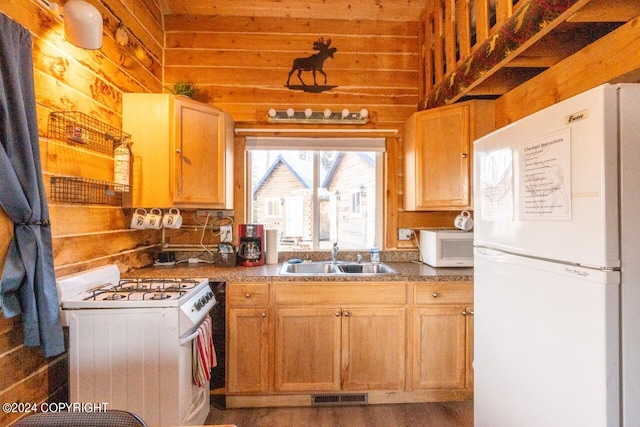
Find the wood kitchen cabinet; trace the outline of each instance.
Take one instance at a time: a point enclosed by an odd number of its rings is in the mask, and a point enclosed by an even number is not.
[[[227,288],[227,378],[226,407],[303,406],[310,405],[314,398],[329,402],[351,402],[363,400],[370,404],[462,400],[472,398],[473,372],[471,366],[473,354],[473,286],[471,282],[420,282],[275,281],[268,283],[228,283]]]
[[[123,97],[123,129],[132,135],[133,173],[132,181],[134,206],[149,207],[201,207],[231,209],[233,200],[233,119],[223,110],[183,97],[167,94],[125,93]]]
[[[466,388],[472,388],[474,383],[474,373],[473,369],[474,351],[474,311],[472,306],[470,306],[465,308],[466,329],[466,377],[465,384]]]
[[[269,361],[269,352],[271,340],[270,311],[268,307],[269,297],[269,283],[232,283],[227,286],[226,302],[227,306],[227,329],[226,362],[227,390],[232,393],[240,392],[257,393],[268,393],[270,376]]]
[[[472,144],[474,140],[495,129],[495,111],[494,102],[482,100],[464,102],[442,107],[416,112],[405,122],[404,139],[404,210],[415,211],[472,209],[472,205],[473,149]]]
[[[340,309],[326,308],[303,308],[297,309],[276,309],[276,364],[275,368],[276,390],[285,392],[292,391],[323,391],[340,390],[341,342],[341,325],[342,315]]]
[[[473,382],[473,373],[471,365],[473,358],[473,322],[471,305],[473,297],[473,288],[471,283],[426,284],[419,283],[414,285],[415,308],[413,318],[413,371],[412,380],[414,389],[471,389]]]
[[[333,283],[315,284],[303,283],[295,284],[277,284],[276,293],[275,377],[277,392],[304,391],[308,392],[350,390],[399,390],[404,388],[405,368],[405,348],[406,308],[398,306],[406,302],[406,284],[398,283]],[[287,308],[294,304],[296,308]]]

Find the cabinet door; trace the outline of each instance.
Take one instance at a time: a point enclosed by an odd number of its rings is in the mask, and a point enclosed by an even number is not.
[[[432,308],[416,308],[414,316],[414,335],[413,378],[413,388],[434,389],[465,389],[465,367],[466,363],[465,352],[465,338],[466,318],[463,307],[434,307]]]
[[[474,374],[473,368],[474,348],[474,314],[473,307],[468,307],[465,309],[466,315],[466,388],[473,388]]]
[[[170,184],[170,171],[172,167],[171,163],[170,142],[174,126],[172,118],[173,104],[173,96],[168,94],[124,93],[122,107],[122,123],[123,131],[131,134],[133,143],[131,147],[133,156],[132,188],[133,192],[133,206],[140,207],[153,207],[164,208],[173,206],[172,191]]]
[[[269,331],[268,311],[266,308],[260,309],[236,309],[230,308],[228,312],[228,338],[226,359],[227,363],[227,385],[229,393],[240,392],[267,392],[269,381],[268,367]]]
[[[308,308],[306,309],[277,309],[275,348],[276,356],[275,373],[276,391],[306,391],[310,392],[340,390],[340,349],[341,313],[340,309],[320,308]]]
[[[233,166],[225,164],[226,137],[224,116],[223,112],[208,105],[180,99],[176,99],[174,108],[175,120],[175,130],[173,150],[175,154],[175,163],[173,169],[173,185],[174,203],[179,204],[196,205],[201,204],[213,207],[225,207],[225,184],[226,168]]]
[[[470,207],[470,159],[469,106],[465,105],[436,113],[422,115],[416,118],[416,186],[417,208]]]
[[[343,309],[342,316],[342,386],[343,390],[356,390],[379,389],[398,390],[404,388],[405,368],[405,325],[406,317],[404,308],[385,309],[381,308],[369,309],[360,308],[356,309]]]

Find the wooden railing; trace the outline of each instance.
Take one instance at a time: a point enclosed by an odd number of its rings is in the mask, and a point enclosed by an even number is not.
[[[441,82],[448,72],[452,71],[460,64],[471,55],[474,50],[505,22],[524,1],[514,0],[435,0],[428,3],[421,17],[420,24],[420,99],[424,98],[434,87]]]

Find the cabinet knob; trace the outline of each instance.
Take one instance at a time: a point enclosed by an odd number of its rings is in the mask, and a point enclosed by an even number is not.
[[[435,292],[433,294],[432,292],[432,297],[434,298],[438,298],[439,294]]]
[[[262,318],[266,318],[267,314],[264,312],[262,312],[261,315]]]
[[[341,316],[341,312],[340,311],[336,311],[335,314],[336,317],[340,317]]]
[[[344,311],[343,314],[345,317],[349,317],[349,315],[350,315],[348,311]]]
[[[250,298],[251,296],[251,294],[250,293],[246,293],[245,296],[246,298]]]
[[[461,157],[464,159],[468,158],[468,154],[466,153],[462,153]]]
[[[470,315],[474,315],[474,311],[473,310],[469,310],[468,312]]]
[[[179,148],[174,151],[178,154],[182,154],[182,149]]]
[[[461,310],[461,313],[464,317],[465,316],[468,314],[467,311],[463,310],[462,312]]]

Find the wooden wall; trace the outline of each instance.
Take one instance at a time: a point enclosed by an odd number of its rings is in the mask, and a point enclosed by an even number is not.
[[[283,126],[267,125],[266,119],[269,108],[323,111],[326,107],[336,112],[346,108],[356,112],[365,107],[370,111],[371,122],[364,127],[372,132],[370,136],[387,136],[385,214],[385,248],[412,247],[411,242],[398,242],[396,229],[401,227],[443,226],[452,224],[455,213],[426,213],[402,212],[402,137],[404,122],[418,107],[418,15],[411,21],[353,19],[279,18],[266,14],[262,17],[183,15],[166,16],[165,82],[191,81],[200,87],[199,99],[223,108],[230,112],[239,128],[279,129]],[[287,88],[286,83],[294,58],[313,55],[312,43],[321,37],[331,41],[331,46],[338,48],[333,59],[328,58],[324,64],[328,85],[338,86],[323,93],[311,93]],[[334,134],[320,133],[314,136],[343,136],[343,126],[333,126]],[[244,176],[243,162],[236,161],[236,176]],[[304,72],[302,78],[309,85],[314,84],[311,72]],[[236,221],[243,222],[243,211],[236,206]],[[295,72],[290,81],[291,85],[299,85]],[[307,127],[305,136],[313,136],[314,128]],[[322,76],[318,75],[318,84],[324,83]],[[248,130],[241,137],[253,134]]]
[[[379,127],[399,128],[407,117],[416,110],[418,81],[417,22],[408,22],[363,20],[254,17],[186,16],[174,15],[165,17],[166,39],[165,64],[165,81],[170,83],[181,80],[191,81],[201,87],[203,99],[228,110],[237,122],[264,123],[269,108],[285,109],[291,107],[301,111],[308,107],[318,112],[328,108],[337,111],[347,108],[358,112],[363,106],[369,109],[374,123]],[[309,93],[285,87],[294,58],[307,57],[315,52],[312,48],[313,42],[322,37],[326,41],[331,38],[331,47],[337,48],[335,55],[323,62],[328,84],[338,86],[324,93]],[[310,72],[304,72],[302,78],[310,86],[314,83]],[[295,74],[291,77],[291,84],[299,84]],[[322,76],[318,74],[318,84],[324,83]]]
[[[14,0],[0,2],[0,11],[31,31],[33,39],[34,75],[43,173],[46,188],[52,175],[70,175],[109,181],[113,179],[113,162],[110,157],[69,145],[65,142],[46,138],[49,112],[61,110],[78,110],[115,127],[121,128],[121,101],[123,92],[162,91],[162,66],[163,44],[162,16],[155,0],[111,0],[104,2],[89,0],[101,10],[104,22],[104,46],[98,51],[83,50],[70,44],[64,39],[62,22],[45,9],[38,0]],[[117,263],[123,270],[150,263],[150,252],[159,241],[159,233],[129,230],[129,211],[119,207],[54,203],[50,201],[55,267],[57,276],[108,263]],[[45,359],[40,348],[24,348],[20,317],[0,319],[0,402],[39,402],[67,399],[67,355]],[[0,269],[4,263],[4,256],[14,228],[4,213],[0,211]],[[114,35],[120,22],[126,27],[129,37],[128,44],[117,44]],[[9,414],[2,412],[0,416],[0,425],[8,425],[24,414]]]

